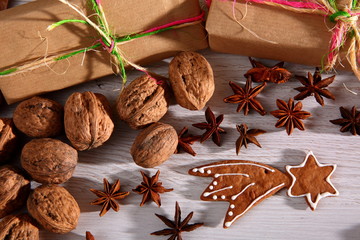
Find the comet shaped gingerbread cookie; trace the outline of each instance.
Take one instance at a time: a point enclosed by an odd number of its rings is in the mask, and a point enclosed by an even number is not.
[[[286,166],[286,173],[264,164],[250,161],[236,160],[221,161],[210,164],[197,167],[189,170],[190,175],[205,177],[213,177],[213,180],[201,195],[201,200],[208,201],[226,201],[230,204],[224,220],[224,228],[229,228],[235,221],[241,217],[253,207],[280,190],[284,188],[288,188],[288,195],[291,197],[305,197],[308,204],[314,211],[320,199],[330,196],[338,196],[339,192],[335,188],[329,179],[337,167],[333,164],[320,164],[312,152],[310,151],[305,158],[304,162],[297,166]]]

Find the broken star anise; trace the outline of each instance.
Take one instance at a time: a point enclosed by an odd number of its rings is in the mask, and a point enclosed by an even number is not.
[[[316,100],[320,105],[324,106],[324,101],[323,97],[329,98],[330,99],[335,100],[335,96],[329,91],[330,90],[324,89],[333,82],[335,78],[335,75],[328,78],[322,80],[322,78],[320,72],[318,68],[317,67],[313,76],[310,72],[308,72],[308,76],[307,78],[303,76],[294,76],[305,86],[303,87],[299,87],[294,89],[300,92],[300,93],[295,96],[294,99],[297,100],[301,100],[313,94]]]
[[[340,107],[340,111],[342,118],[333,120],[330,120],[331,123],[341,126],[340,130],[341,132],[345,132],[349,131],[354,135],[360,135],[360,112],[358,111],[357,110],[355,106],[353,106],[351,110],[349,110],[343,107]]]
[[[232,89],[234,93],[235,94],[225,98],[224,97],[224,102],[229,103],[237,103],[239,104],[236,112],[240,112],[243,108],[245,116],[249,113],[250,106],[251,107],[256,111],[262,115],[265,115],[266,113],[263,107],[259,101],[255,99],[258,94],[265,88],[265,82],[260,85],[259,85],[254,88],[252,88],[252,83],[249,77],[244,88],[240,87],[231,81],[230,80],[229,84]]]
[[[200,140],[201,138],[201,136],[194,136],[190,134],[186,136],[185,137],[186,133],[187,135],[188,129],[187,127],[184,127],[180,132],[178,135],[178,145],[175,153],[179,153],[180,151],[180,149],[182,149],[186,152],[194,156],[196,155],[195,151],[192,149],[191,145],[195,142]]]
[[[169,219],[164,216],[156,214],[155,215],[169,227],[165,229],[151,233],[151,235],[163,235],[161,236],[171,235],[171,237],[167,240],[182,240],[181,232],[189,232],[194,230],[204,225],[204,223],[202,223],[188,224],[188,223],[191,219],[193,215],[193,212],[189,213],[186,218],[182,221],[181,220],[181,210],[177,201],[176,203],[174,221],[169,220]]]
[[[95,240],[94,236],[90,233],[92,232],[86,231],[86,240]]]
[[[205,115],[207,123],[206,122],[198,123],[191,125],[193,126],[200,129],[205,129],[206,131],[202,136],[200,141],[201,143],[212,137],[213,142],[219,146],[220,146],[221,142],[220,132],[221,133],[225,133],[225,130],[222,128],[220,128],[220,124],[221,124],[224,118],[224,115],[222,114],[215,118],[215,114],[211,111],[210,107],[208,107],[205,112]]]
[[[247,72],[244,76],[248,79],[250,77],[252,81],[257,82],[267,82],[280,83],[284,83],[288,81],[291,77],[291,73],[287,70],[284,67],[284,62],[280,62],[275,65],[272,67],[267,67],[259,62],[258,62],[251,58],[249,58],[251,64],[252,64],[253,68],[248,71]]]
[[[272,111],[271,113],[274,117],[279,118],[278,122],[276,123],[275,127],[279,128],[284,126],[286,127],[286,131],[288,135],[291,135],[295,127],[302,131],[305,130],[305,127],[302,121],[302,120],[306,119],[312,115],[309,112],[305,111],[301,111],[302,107],[302,103],[300,101],[295,104],[294,105],[294,101],[291,97],[288,102],[287,104],[284,100],[277,99],[276,103],[279,109],[280,110]]]
[[[237,139],[236,144],[236,151],[237,155],[238,155],[242,146],[245,146],[246,149],[248,145],[250,143],[252,143],[261,148],[261,146],[259,142],[257,141],[256,136],[266,133],[266,131],[259,129],[252,129],[248,130],[248,126],[246,124],[236,125],[237,130],[240,134],[240,137]]]
[[[120,192],[120,180],[117,180],[114,185],[110,185],[108,181],[105,177],[103,180],[104,184],[104,191],[94,190],[96,189],[91,189],[89,190],[95,194],[95,195],[99,197],[99,198],[89,204],[94,205],[102,205],[102,208],[100,212],[100,217],[105,215],[110,208],[112,208],[115,212],[119,211],[119,205],[117,201],[118,200],[125,198],[126,196],[130,194],[130,192]]]
[[[159,207],[161,206],[161,202],[160,193],[169,192],[174,190],[172,189],[167,189],[162,186],[162,182],[158,182],[160,171],[158,170],[156,174],[154,176],[150,177],[147,175],[142,171],[140,171],[142,175],[143,179],[143,183],[142,181],[140,186],[139,184],[133,191],[138,193],[139,194],[143,194],[143,198],[141,204],[140,202],[140,206],[143,206],[146,202],[151,200],[155,202]]]

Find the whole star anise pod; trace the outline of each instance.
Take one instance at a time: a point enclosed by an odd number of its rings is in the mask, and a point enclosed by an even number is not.
[[[94,236],[90,233],[92,232],[86,231],[86,240],[95,240]]]
[[[333,120],[330,120],[331,123],[341,126],[340,130],[341,132],[345,132],[349,131],[354,135],[360,135],[360,112],[358,111],[357,110],[355,106],[353,106],[351,110],[345,109],[347,108],[341,107],[340,108],[339,107],[342,118]]]
[[[110,185],[108,181],[105,177],[103,180],[104,184],[104,191],[94,190],[96,189],[91,189],[89,190],[95,194],[95,195],[99,197],[99,198],[89,204],[94,205],[102,205],[102,208],[100,212],[100,217],[105,215],[110,208],[112,208],[115,212],[119,211],[119,205],[117,201],[118,200],[125,198],[126,196],[130,194],[130,192],[120,192],[120,180],[117,180],[114,185]]]
[[[186,152],[194,156],[196,155],[195,151],[192,149],[191,145],[195,142],[200,140],[201,138],[201,136],[194,136],[190,134],[186,136],[185,136],[188,132],[188,128],[186,127],[184,127],[180,132],[178,135],[178,144],[177,149],[175,153],[179,153],[180,151],[180,149],[182,149]]]
[[[151,200],[155,202],[159,207],[161,206],[161,202],[160,193],[169,192],[174,190],[172,189],[167,189],[162,186],[162,182],[158,182],[160,171],[158,170],[156,174],[154,176],[150,177],[147,175],[142,171],[140,171],[142,175],[143,179],[143,183],[142,181],[140,186],[139,184],[133,191],[138,193],[139,194],[143,194],[143,198],[141,204],[140,202],[140,206],[143,206],[146,202]]]
[[[305,130],[305,127],[302,121],[302,120],[306,119],[312,115],[309,112],[305,111],[301,111],[302,107],[302,103],[298,102],[294,105],[294,101],[291,97],[288,102],[287,104],[284,100],[277,99],[276,103],[279,109],[280,110],[272,111],[271,113],[274,117],[279,118],[278,122],[276,123],[275,127],[279,128],[285,126],[287,134],[289,135],[293,132],[294,128],[295,127],[302,131]]]
[[[260,85],[259,85],[254,88],[252,88],[252,83],[249,77],[244,88],[240,87],[231,81],[230,80],[229,84],[232,89],[234,93],[235,94],[225,98],[224,97],[224,102],[229,103],[237,103],[239,104],[237,109],[237,113],[244,109],[244,115],[247,115],[249,112],[250,107],[251,107],[256,111],[262,115],[265,115],[266,113],[263,107],[259,101],[255,99],[258,94],[265,88],[265,82]]]
[[[205,115],[207,123],[206,122],[198,123],[191,125],[193,126],[200,129],[206,129],[206,131],[202,136],[200,141],[201,143],[212,137],[213,142],[219,146],[220,146],[221,142],[220,132],[221,133],[225,133],[225,130],[222,128],[220,128],[220,124],[221,124],[224,118],[224,114],[219,115],[216,119],[214,114],[211,110],[209,106],[205,111]]]
[[[248,130],[248,126],[246,124],[242,124],[236,126],[238,132],[240,133],[240,137],[237,139],[236,144],[236,151],[237,155],[238,155],[242,146],[245,146],[246,149],[248,145],[250,143],[252,143],[261,148],[261,146],[260,144],[255,137],[261,134],[267,133],[266,132],[266,131],[259,129],[252,129]]]
[[[189,213],[186,218],[182,221],[181,220],[181,210],[177,201],[176,203],[174,221],[169,220],[169,219],[164,216],[156,214],[155,215],[169,227],[165,229],[151,233],[151,235],[161,235],[165,236],[167,235],[171,235],[171,237],[167,240],[182,240],[181,232],[189,232],[194,230],[204,225],[204,223],[202,223],[188,224],[188,223],[191,219],[193,215],[193,212]]]
[[[272,67],[267,67],[259,62],[258,62],[251,58],[249,58],[251,64],[252,64],[253,68],[248,71],[247,72],[244,76],[248,79],[250,77],[252,81],[257,82],[267,82],[280,83],[284,83],[288,81],[291,77],[291,73],[287,70],[284,67],[284,62],[280,62],[275,65]]]
[[[301,76],[294,76],[305,86],[303,87],[299,87],[294,89],[300,92],[300,93],[293,98],[296,100],[301,100],[313,94],[316,100],[320,105],[324,106],[324,101],[323,97],[329,98],[330,99],[335,100],[335,96],[329,91],[330,90],[324,89],[333,82],[335,78],[335,75],[328,78],[322,80],[322,78],[320,72],[318,68],[317,67],[313,76],[309,71],[308,74],[308,78]]]

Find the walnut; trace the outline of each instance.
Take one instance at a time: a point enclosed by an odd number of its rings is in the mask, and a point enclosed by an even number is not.
[[[21,171],[15,167],[8,165],[0,167],[0,218],[4,217],[12,212],[21,208],[25,205],[28,196],[30,191],[30,181],[23,176]]]
[[[121,92],[117,102],[116,108],[121,120],[125,121],[131,128],[136,129],[142,128],[150,124],[158,121],[166,114],[168,107],[169,89],[167,85],[167,78],[155,74],[151,74],[152,78],[148,75],[144,75],[134,80]],[[160,80],[162,84],[159,83]]]
[[[56,185],[43,185],[36,188],[29,197],[27,201],[27,206],[28,210],[32,217],[36,219],[39,224],[43,226],[46,230],[57,233],[67,233],[71,231],[76,228],[80,214],[80,209],[77,202],[71,194],[64,188],[60,186]]]
[[[100,146],[109,139],[113,131],[114,125],[111,119],[111,110],[110,105],[104,95],[90,92],[78,93],[78,92],[71,95],[68,99],[65,105],[65,112],[64,116],[66,136],[75,148],[80,151],[92,149]]]
[[[22,215],[10,215],[4,218],[0,223],[0,239],[5,240],[39,240],[39,229],[36,227],[35,222],[29,215],[25,214],[20,214]]]
[[[44,98],[38,97],[34,97],[20,103],[16,108],[14,112],[13,118],[16,128],[30,137],[42,138],[45,137],[51,137],[56,136],[62,133],[63,129],[63,109],[62,105],[52,100]]]
[[[78,154],[75,149],[59,140],[47,138],[41,139],[34,139],[25,145],[21,154],[21,165],[31,176],[34,180],[41,183],[58,184],[62,183],[71,178],[76,166],[78,158]]]
[[[175,151],[177,147],[178,143],[178,136],[176,130],[170,125],[158,122],[151,125],[147,128],[142,131],[136,138],[131,148],[131,154],[136,164],[142,167],[147,168],[151,168],[159,165],[166,161]]]
[[[14,125],[12,119],[6,118],[0,118],[0,164],[5,162],[10,158],[16,147],[17,141],[17,137],[14,130]]]
[[[198,110],[202,109],[213,95],[215,87],[213,71],[210,65],[203,56],[195,52],[182,52],[177,55],[174,58],[170,63],[169,68],[169,75],[170,81],[176,100],[182,107],[192,110]]]

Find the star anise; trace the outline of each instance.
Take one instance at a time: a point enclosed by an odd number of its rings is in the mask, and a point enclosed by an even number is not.
[[[86,240],[95,240],[94,236],[88,231],[86,231]]]
[[[360,112],[358,111],[357,110],[355,106],[353,106],[351,110],[349,110],[343,107],[340,107],[340,111],[342,118],[333,120],[330,120],[331,123],[342,126],[340,129],[341,132],[345,132],[349,131],[354,135],[360,135]]]
[[[250,143],[252,143],[256,145],[261,148],[261,146],[260,144],[255,137],[261,134],[267,133],[266,132],[266,131],[259,129],[252,129],[248,130],[248,126],[245,124],[235,126],[237,127],[237,131],[240,133],[240,137],[237,139],[236,144],[236,151],[237,155],[238,155],[242,146],[245,146],[246,149],[248,145]]]
[[[130,194],[130,192],[120,192],[120,180],[117,180],[114,185],[110,185],[108,181],[105,177],[103,180],[104,184],[104,191],[94,190],[96,189],[90,189],[91,193],[92,192],[99,197],[99,198],[89,204],[94,205],[102,205],[102,208],[100,212],[100,217],[105,215],[110,208],[111,208],[117,212],[118,210],[119,212],[119,205],[117,201],[118,200],[125,198],[126,196]]]
[[[309,112],[305,111],[301,111],[302,107],[302,103],[300,101],[295,104],[294,105],[294,101],[291,97],[288,102],[287,104],[284,100],[277,99],[276,103],[279,109],[280,110],[272,111],[271,113],[274,117],[279,118],[278,122],[276,123],[275,127],[279,128],[285,126],[287,134],[290,135],[293,131],[294,127],[298,128],[300,130],[305,130],[305,127],[302,121],[302,120],[306,119],[312,115]]]
[[[140,206],[143,206],[146,202],[151,200],[155,202],[159,207],[161,206],[161,202],[160,193],[169,192],[174,190],[172,189],[167,189],[162,186],[162,182],[158,182],[160,171],[158,170],[156,174],[154,176],[150,177],[147,175],[142,171],[140,171],[142,175],[143,179],[143,183],[142,181],[140,186],[139,184],[133,191],[138,193],[139,194],[143,194],[143,198],[141,204],[140,202]]]
[[[225,133],[225,129],[220,128],[220,125],[224,118],[224,114],[219,115],[216,119],[214,114],[211,110],[209,106],[205,111],[205,115],[207,123],[206,122],[198,123],[191,125],[193,126],[200,129],[206,129],[206,131],[202,136],[200,141],[201,143],[212,137],[213,142],[219,146],[220,146],[221,140],[220,133]]]
[[[280,62],[278,63],[272,67],[267,67],[261,63],[251,58],[249,58],[251,64],[252,64],[253,68],[248,71],[247,72],[244,76],[247,78],[250,77],[251,80],[255,82],[267,82],[280,83],[284,83],[288,81],[291,77],[291,73],[286,69],[284,67],[284,62]]]
[[[239,104],[237,109],[237,113],[244,109],[244,115],[247,115],[249,111],[250,107],[251,107],[256,111],[262,115],[265,115],[266,113],[263,107],[259,101],[255,99],[258,94],[265,88],[265,82],[260,85],[259,85],[254,88],[252,88],[252,83],[249,77],[244,88],[240,87],[231,81],[230,80],[229,84],[232,89],[234,93],[235,94],[225,98],[224,97],[224,102],[229,103],[237,103]]]
[[[180,132],[178,135],[178,144],[177,149],[175,153],[179,153],[180,151],[180,149],[182,149],[186,152],[194,156],[196,155],[195,151],[194,151],[190,145],[191,145],[195,142],[200,140],[201,138],[201,136],[194,136],[190,134],[186,136],[183,136],[187,134],[188,130],[187,126],[186,128],[185,126]]]
[[[204,223],[202,223],[188,224],[188,223],[191,219],[193,215],[193,212],[189,213],[186,218],[182,221],[181,220],[181,210],[177,201],[176,203],[174,221],[169,220],[169,219],[164,216],[156,214],[155,215],[169,227],[165,229],[151,233],[151,235],[161,235],[165,236],[167,235],[171,235],[171,237],[167,240],[182,240],[181,232],[189,232],[194,230],[204,225]]]
[[[316,100],[320,105],[324,106],[324,101],[323,97],[329,98],[330,99],[335,100],[335,96],[329,91],[330,90],[324,89],[333,82],[335,78],[335,75],[328,78],[322,80],[322,78],[320,72],[318,68],[317,67],[313,76],[309,71],[308,74],[308,78],[307,78],[303,76],[294,76],[305,86],[303,87],[299,87],[294,89],[300,92],[300,93],[293,98],[296,100],[301,100],[313,94]]]

